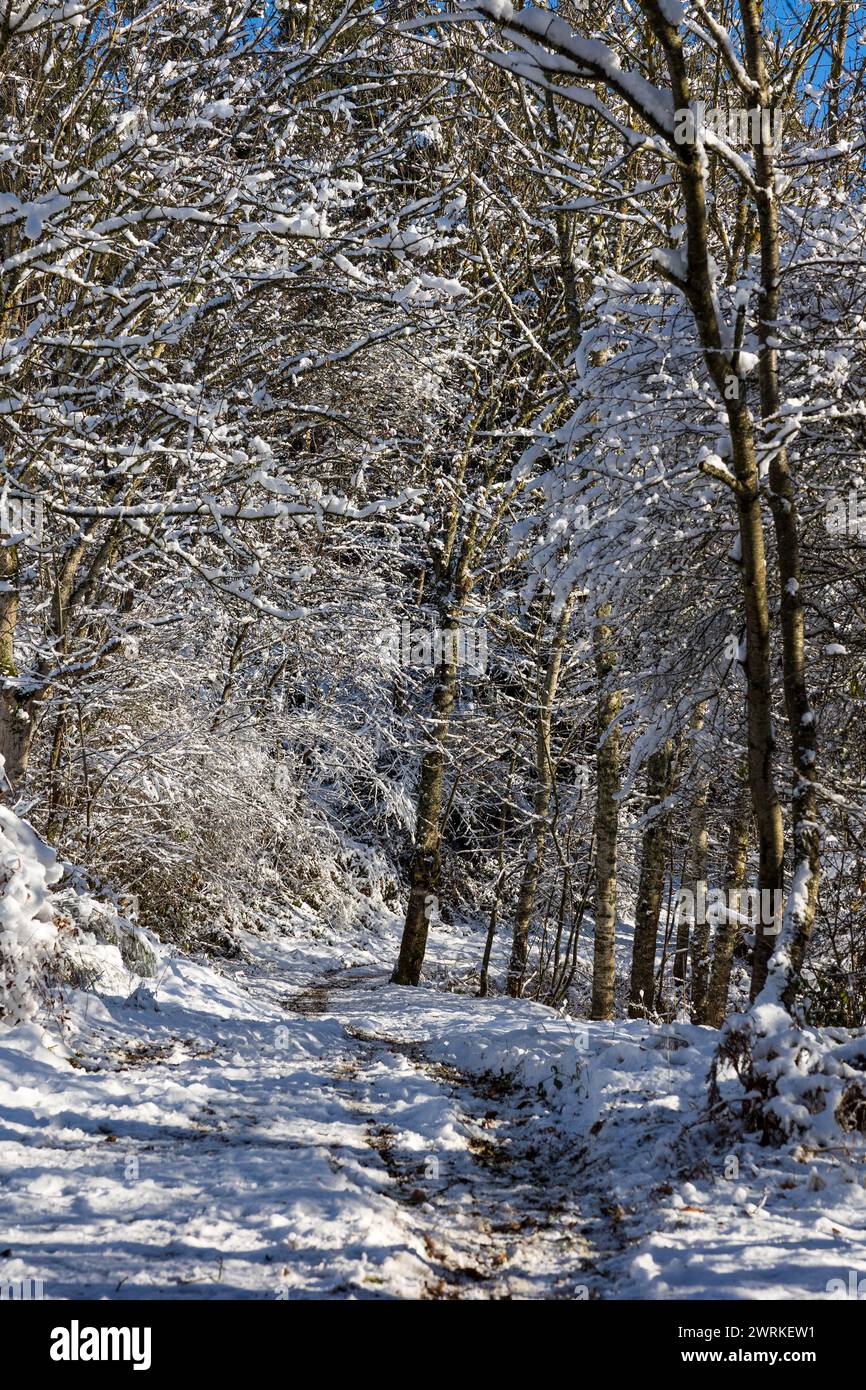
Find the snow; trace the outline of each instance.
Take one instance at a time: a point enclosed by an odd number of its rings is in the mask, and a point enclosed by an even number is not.
[[[39,1009],[44,975],[57,948],[57,934],[49,889],[61,877],[62,869],[53,850],[45,844],[28,823],[17,816],[4,805],[0,805],[0,958],[4,966],[0,980],[0,1018],[12,1023],[24,1021],[34,1016]],[[0,780],[5,775],[0,757]]]
[[[7,308],[2,357],[5,489],[3,746],[16,750],[0,818],[0,1281],[39,1277],[52,1297],[834,1298],[863,1257],[863,1136],[866,1131],[866,972],[863,951],[862,618],[847,591],[861,552],[863,304],[862,89],[843,46],[838,102],[773,132],[772,170],[745,136],[784,72],[802,72],[802,39],[765,13],[767,71],[705,6],[658,0],[650,26],[671,63],[648,61],[646,7],[466,0],[456,6],[308,5],[172,6],[169,48],[160,4],[93,31],[85,4],[37,0],[7,12],[8,77],[17,95],[0,140]],[[732,963],[731,1014],[721,1031],[698,1027],[707,939],[694,912],[672,912],[683,880],[705,889],[708,929],[751,923],[720,900],[760,756],[779,791],[788,902],[763,994],[745,1005],[755,937],[716,935],[713,965]],[[637,900],[653,908],[655,831],[666,841],[658,990],[637,995],[655,1021],[584,1022],[591,990],[627,1013]],[[614,747],[626,770],[617,793],[617,955],[591,949],[603,792],[592,765]],[[413,840],[438,875],[421,896],[431,939],[420,989],[392,986]],[[570,1011],[500,996],[519,901],[531,926],[526,988]],[[745,851],[743,903],[769,861],[764,823]],[[499,922],[486,999],[476,999],[485,922]],[[455,682],[434,675],[455,622],[464,634]],[[672,979],[676,937],[691,924],[691,981]],[[413,652],[382,649],[418,619],[431,638]],[[719,74],[731,79],[745,106],[713,106]],[[804,624],[805,692],[791,617]]]
[[[830,1298],[848,1270],[866,1262],[866,1211],[862,1159],[852,1143],[844,1164],[814,1146],[767,1151],[750,1142],[729,1143],[705,1131],[705,1078],[718,1034],[696,1026],[576,1022],[528,1000],[478,999],[426,985],[414,990],[392,986],[368,949],[306,944],[276,931],[269,938],[245,937],[246,959],[219,972],[201,963],[164,953],[151,1001],[132,1009],[123,993],[72,995],[62,1031],[33,1022],[0,1030],[0,1171],[5,1280],[42,1278],[48,1298],[537,1298]],[[458,974],[481,949],[479,933],[437,926],[431,975]],[[396,924],[382,924],[381,948]]]
[[[659,8],[666,21],[674,27],[678,27],[683,21],[685,12],[684,7],[680,0],[659,0]]]
[[[663,273],[679,283],[687,283],[687,264],[685,255],[678,251],[668,248],[657,247],[652,249],[650,256],[651,261],[655,263]]]

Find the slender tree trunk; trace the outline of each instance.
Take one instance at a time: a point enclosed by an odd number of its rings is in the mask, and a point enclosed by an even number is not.
[[[508,993],[513,997],[520,997],[524,984],[528,952],[529,926],[544,855],[553,778],[553,767],[551,743],[551,723],[573,602],[571,595],[564,605],[554,630],[536,710],[535,785],[530,843],[522,877],[513,929],[512,951],[508,974]]]
[[[762,120],[760,140],[754,145],[761,272],[758,305],[759,370],[763,447],[768,465],[770,503],[777,543],[784,692],[794,770],[792,802],[793,844],[793,883],[786,916],[788,962],[781,995],[789,1008],[793,1000],[814,920],[821,877],[820,836],[817,803],[817,722],[809,697],[805,660],[804,605],[802,586],[798,508],[788,453],[779,435],[780,388],[776,336],[780,311],[781,277],[778,213],[772,138],[768,141]],[[769,112],[773,96],[764,61],[761,5],[756,0],[741,0],[747,70],[756,86],[761,107]],[[755,998],[766,982],[769,959],[776,941],[777,923],[758,925],[751,992]]]
[[[591,839],[588,852],[589,863],[585,877],[580,900],[577,904],[572,903],[571,924],[560,978],[553,980],[549,1002],[554,1008],[565,999],[574,979],[577,970],[580,929],[594,880],[593,865],[594,840]]]
[[[781,810],[773,773],[775,746],[771,708],[771,679],[769,661],[769,618],[763,532],[757,497],[757,470],[752,463],[748,469],[749,481],[738,496],[742,549],[742,568],[746,607],[747,653],[745,667],[747,687],[748,777],[758,840],[758,885],[762,900],[773,901],[783,887],[784,863],[784,838]],[[757,934],[752,984],[753,996],[761,986],[773,942]]]
[[[48,802],[45,834],[48,841],[53,842],[60,830],[61,784],[61,767],[67,739],[68,717],[65,705],[60,710],[55,721],[49,764]]]
[[[26,774],[35,724],[29,714],[26,700],[22,699],[17,688],[17,668],[15,662],[14,646],[19,610],[19,567],[17,546],[0,546],[0,677],[2,684],[0,695],[0,753],[4,761],[6,795],[18,786]]]
[[[611,615],[611,605],[606,604],[597,609],[593,640],[598,689],[597,718],[597,799],[593,834],[596,846],[594,955],[591,1012],[592,1019],[612,1019],[614,1010],[617,855],[619,808],[616,798],[620,785],[620,739],[615,720],[621,708],[622,693],[607,687],[617,659],[612,646],[612,630],[604,620]],[[578,346],[581,329],[581,314],[571,252],[570,228],[565,215],[559,214],[556,222],[560,271],[567,310],[572,349]],[[561,148],[554,101],[548,93],[547,108],[554,148]],[[594,365],[600,365],[606,357],[606,349],[592,354]],[[622,252],[620,240],[613,263],[619,268]]]
[[[437,914],[440,882],[440,866],[441,816],[447,739],[457,688],[457,640],[459,621],[455,615],[443,631],[443,657],[434,692],[431,744],[422,760],[417,803],[415,841],[409,873],[409,897],[398,962],[391,978],[394,984],[418,985],[425,954],[430,922]]]
[[[595,925],[591,1019],[611,1019],[614,1011],[618,814],[617,794],[620,788],[620,743],[618,726],[614,722],[621,708],[622,691],[610,689],[610,680],[616,666],[617,658],[612,646],[613,632],[606,620],[611,615],[611,604],[605,604],[597,610],[593,639],[598,691],[596,731],[597,735],[597,796],[594,830],[596,845]]]
[[[834,146],[838,141],[840,133],[841,103],[841,81],[844,68],[844,58],[851,12],[851,3],[843,3],[840,7],[832,42],[830,71],[827,85],[828,107],[828,117],[827,130],[829,143]],[[841,183],[842,171],[841,165],[837,178]]]
[[[0,699],[0,754],[4,756],[6,776],[14,789],[26,778],[37,720],[36,712],[49,691],[51,667],[57,655],[65,651],[64,641],[69,611],[79,597],[86,598],[103,566],[107,564],[117,543],[119,528],[115,527],[100,547],[77,596],[74,591],[74,582],[89,540],[95,533],[95,526],[87,537],[81,539],[65,554],[53,586],[48,633],[53,642],[53,653],[38,664],[30,692],[21,696],[15,685],[14,641],[19,615],[19,565],[17,547],[0,547],[0,674],[4,682]]]
[[[735,916],[727,916],[717,926],[715,938],[712,966],[704,1011],[695,1021],[717,1028],[722,1026],[726,1013],[734,948],[741,926]],[[750,806],[748,788],[744,787],[738,800],[730,826],[725,878],[726,904],[732,912],[737,913],[741,910],[742,893],[746,872],[750,817]]]
[[[482,998],[487,997],[489,990],[489,966],[498,923],[498,918],[502,895],[502,891],[505,875],[501,859],[494,891],[494,899],[491,909],[480,970],[478,996]]]
[[[656,812],[644,830],[642,845],[641,868],[635,919],[629,1010],[629,1017],[644,1017],[652,1011],[654,1000],[654,977],[657,940],[665,870],[665,845],[669,816],[660,810],[671,791],[672,771],[672,745],[667,741],[649,757],[647,765],[647,794],[649,809]]]
[[[705,807],[706,801],[706,786],[700,781],[693,801],[690,815],[688,844],[685,860],[685,873],[681,882],[677,906],[675,948],[672,970],[679,1004],[684,1005],[687,998],[687,987],[689,951],[694,939],[699,915],[698,908],[705,901],[707,844]],[[690,724],[693,735],[699,733],[703,725],[704,705],[695,711]]]
[[[443,640],[442,660],[437,670],[433,696],[433,713],[430,740],[422,760],[416,809],[415,841],[409,871],[408,906],[397,964],[391,978],[393,983],[418,985],[423,964],[430,922],[438,908],[440,875],[441,815],[447,742],[458,685],[458,640],[460,624],[472,585],[470,567],[475,557],[480,511],[473,510],[462,538],[457,540],[461,513],[460,489],[468,466],[472,440],[489,404],[485,399],[473,417],[466,444],[456,472],[455,496],[445,521],[444,538],[431,566]]]
[[[494,892],[494,899],[491,910],[480,971],[479,988],[479,997],[486,997],[489,989],[489,967],[497,926],[506,874],[505,867],[505,841],[512,799],[512,787],[517,756],[516,749],[512,752],[507,795],[502,800],[500,815],[497,872],[497,877]]]
[[[705,775],[701,773],[693,805],[690,844],[690,887],[694,906],[691,941],[691,1005],[694,1013],[700,1014],[704,1010],[709,970],[709,938],[710,926],[707,914],[707,877],[708,855],[707,809],[708,787]],[[695,732],[699,733],[704,721],[704,710],[702,706],[694,719]]]

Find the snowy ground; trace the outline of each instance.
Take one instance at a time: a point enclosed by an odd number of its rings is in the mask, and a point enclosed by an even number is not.
[[[480,1001],[461,993],[393,988],[369,948],[354,963],[323,944],[314,955],[290,939],[250,940],[247,960],[221,970],[173,956],[157,985],[157,1008],[79,994],[72,1001],[64,1042],[33,1024],[0,1033],[0,1283],[42,1278],[48,1298],[774,1298],[829,1298],[866,1280],[866,1197],[862,1160],[853,1152],[772,1151],[715,1142],[701,1121],[706,1071],[715,1035],[705,1028],[571,1023],[528,1001]],[[478,955],[479,939],[440,930],[430,973],[452,977]]]

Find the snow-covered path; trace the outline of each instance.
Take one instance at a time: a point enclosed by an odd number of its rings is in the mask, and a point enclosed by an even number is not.
[[[344,1017],[352,1051],[339,1063],[338,1091],[363,1127],[363,1139],[381,1159],[391,1182],[384,1195],[401,1206],[397,1217],[411,1248],[422,1254],[428,1267],[421,1291],[425,1297],[588,1297],[587,1270],[592,1251],[582,1224],[575,1193],[575,1159],[581,1147],[572,1135],[563,1135],[546,1109],[503,1079],[472,1075],[428,1056],[428,1044],[370,1030],[370,994],[339,973],[324,984],[289,1001],[289,1008]],[[351,1021],[361,1006],[364,1013],[364,1030]]]
[[[378,962],[392,954],[381,940],[347,958],[333,948],[286,937],[249,938],[244,961],[215,968],[167,953],[156,996],[73,994],[62,1034],[30,1025],[0,1031],[0,1285],[42,1279],[47,1298],[695,1298],[842,1298],[866,1276],[866,1191],[861,1147],[760,1149],[746,1139],[734,1143],[705,1124],[705,1076],[717,1036],[687,1024],[579,1023],[527,1000],[477,999],[460,991],[460,962],[477,955],[477,941],[454,932],[436,942],[434,971],[457,990],[392,987]]]
[[[573,1195],[575,1137],[561,1137],[546,1110],[501,1082],[475,1080],[426,1055],[426,1039],[450,1004],[455,1024],[471,1002],[420,992],[415,1017],[405,1007],[405,995],[369,971],[331,972],[326,983],[294,979],[288,987],[278,958],[265,954],[227,979],[188,962],[179,963],[159,991],[159,1011],[115,1007],[90,1000],[87,1020],[78,1019],[79,1054],[67,1060],[38,1044],[32,1030],[20,1030],[4,1050],[18,1052],[2,1094],[4,1122],[0,1137],[5,1196],[3,1280],[42,1278],[48,1297],[534,1297],[586,1297],[589,1247]]]

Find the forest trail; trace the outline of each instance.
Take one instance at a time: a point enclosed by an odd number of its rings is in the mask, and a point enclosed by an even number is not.
[[[244,957],[218,966],[166,953],[158,977],[126,994],[70,993],[61,1030],[24,1024],[0,1037],[0,1287],[40,1280],[48,1299],[612,1299],[828,1297],[866,1264],[866,1190],[862,1163],[853,1152],[843,1167],[834,1151],[762,1149],[756,1141],[706,1143],[705,1082],[716,1034],[689,1024],[588,1023],[563,1018],[531,999],[474,998],[467,962],[477,958],[477,941],[452,931],[437,940],[429,984],[415,989],[392,986],[380,961],[394,958],[385,941],[348,957],[326,943],[247,935]]]
[[[557,1127],[543,1100],[502,1078],[472,1076],[429,1054],[428,1014],[444,1004],[441,994],[392,988],[383,973],[364,969],[287,973],[285,956],[264,949],[252,960],[228,967],[224,976],[184,961],[143,1008],[92,1000],[67,1058],[34,1042],[18,1050],[10,1094],[4,1084],[0,1153],[7,1197],[0,1279],[42,1278],[47,1297],[474,1298],[591,1297],[592,1231],[578,1208],[582,1143]],[[445,995],[452,1028],[477,1001]]]
[[[339,1093],[357,1116],[370,1149],[381,1160],[392,1182],[388,1195],[400,1206],[399,1219],[422,1243],[431,1268],[422,1293],[425,1298],[588,1298],[587,1269],[592,1259],[591,1228],[583,1222],[575,1198],[582,1148],[571,1135],[562,1136],[551,1117],[540,1113],[534,1097],[519,1093],[507,1078],[471,1075],[427,1057],[425,1044],[359,1031],[349,1025],[345,1032],[355,1047],[334,1078]],[[419,1091],[437,1096],[453,1109],[467,1146],[443,1158],[428,1149],[423,1137],[416,1158],[410,1139],[387,1121],[389,1094],[395,1070],[405,1077],[406,1065],[413,1070]],[[337,972],[285,1002],[287,1008],[306,1015],[339,1014],[341,993],[356,986],[350,975]]]

